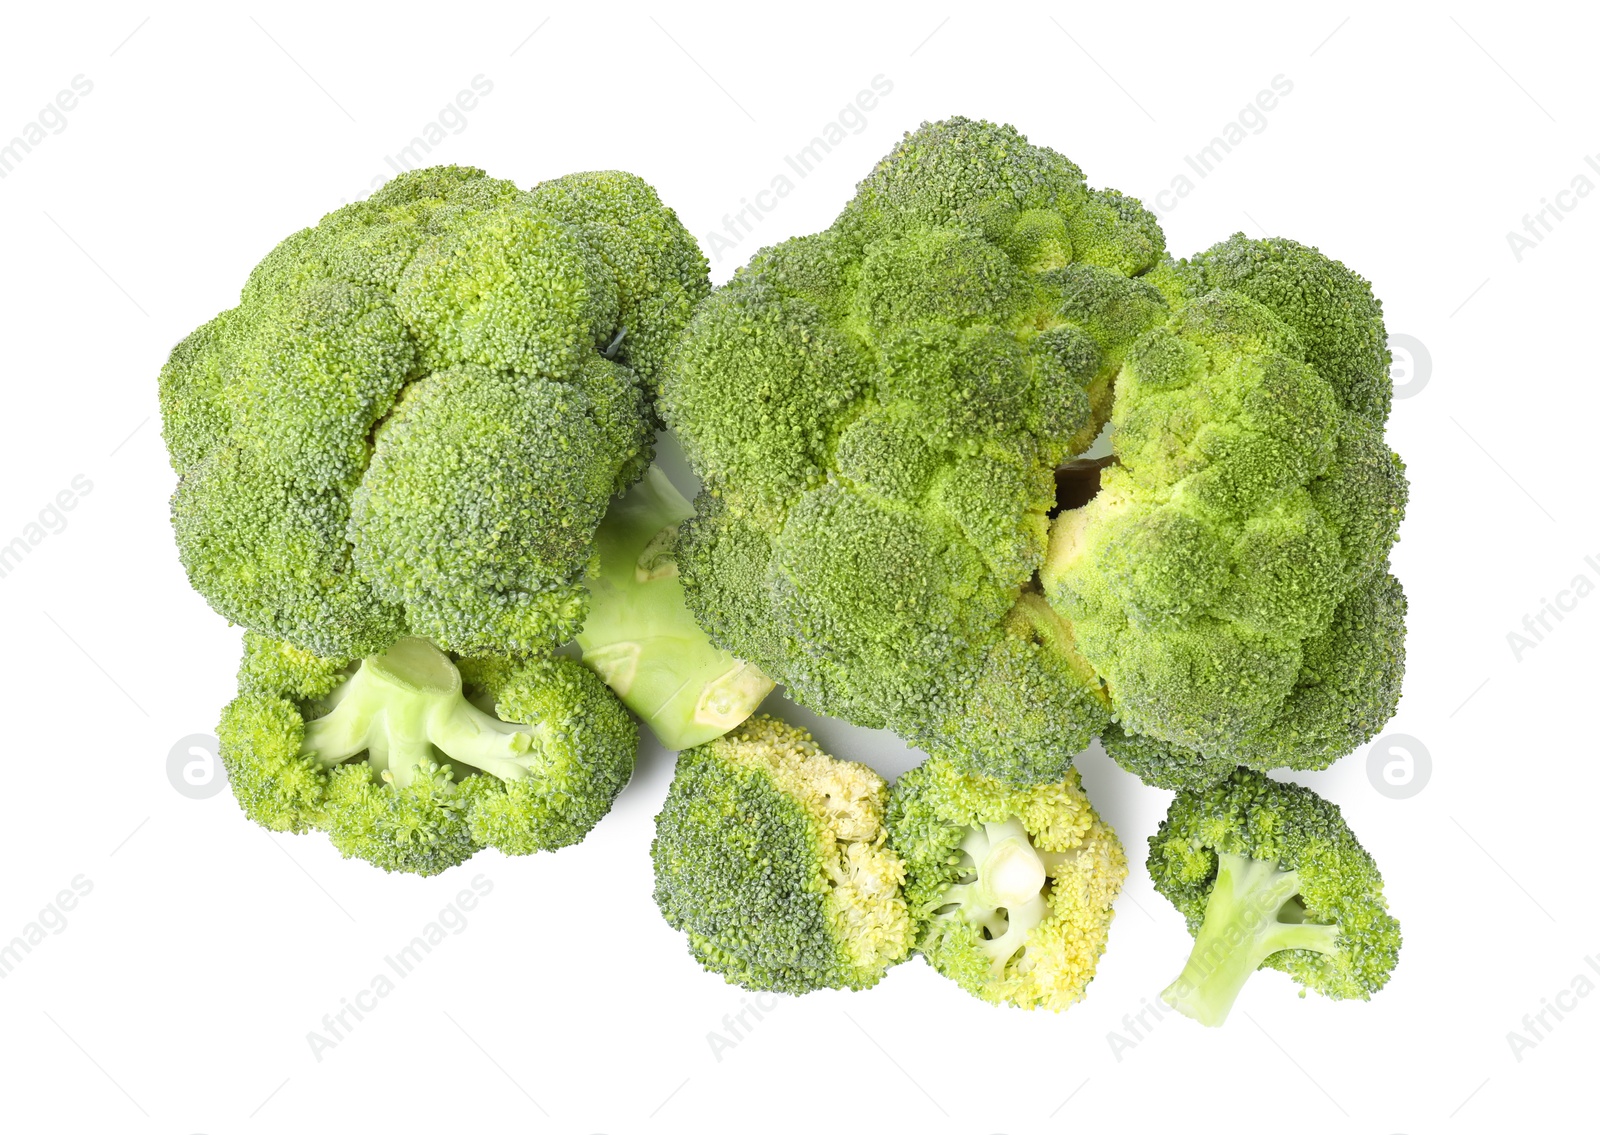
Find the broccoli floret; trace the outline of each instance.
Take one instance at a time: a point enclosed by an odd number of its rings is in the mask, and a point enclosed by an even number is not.
[[[645,477],[611,507],[594,537],[601,564],[585,581],[590,594],[589,613],[577,640],[586,663],[597,671],[630,709],[643,719],[666,748],[679,750],[702,744],[728,731],[749,716],[775,685],[758,667],[712,645],[687,609],[674,552],[679,526],[692,515],[692,508],[660,469],[652,467]]]
[[[434,875],[488,846],[516,856],[576,844],[598,823],[632,773],[638,729],[610,691],[588,669],[568,658],[455,660],[422,638],[401,638],[384,653],[358,661],[322,657],[248,631],[236,698],[224,711],[218,729],[221,759],[239,804],[250,819],[274,831],[324,830],[341,853],[389,870]]]
[[[882,779],[866,766],[829,757],[805,731],[759,715],[719,739],[681,753],[652,844],[656,901],[669,925],[687,934],[691,955],[709,971],[745,988],[798,994],[821,988],[864,989],[877,983],[888,968],[907,957],[911,944],[911,920],[900,888],[905,876],[898,856],[887,847],[883,816],[889,790]]]
[[[1241,236],[1167,272],[1175,310],[1128,351],[1116,384],[1112,442],[1116,459],[1092,500],[1057,515],[1040,575],[1046,597],[1072,629],[1077,650],[1103,682],[1120,726],[1165,751],[1132,759],[1151,772],[1191,749],[1203,778],[1206,765],[1322,769],[1377,733],[1396,707],[1404,661],[1404,596],[1387,567],[1408,494],[1402,464],[1383,442],[1369,371],[1388,355],[1368,349],[1384,340],[1380,310],[1364,280],[1314,250],[1283,241],[1250,242]]]
[[[578,174],[524,191],[476,170],[444,167],[402,174],[367,200],[347,206],[281,243],[251,274],[238,303],[175,347],[159,381],[164,427],[178,483],[172,515],[181,558],[195,588],[228,620],[321,655],[355,657],[377,654],[406,634],[424,635],[454,653],[507,655],[547,649],[570,639],[582,623],[593,533],[611,496],[637,479],[649,464],[654,433],[654,376],[669,342],[709,286],[705,262],[677,218],[640,179],[624,173]]]
[[[1180,792],[1150,843],[1148,866],[1154,886],[1184,915],[1196,942],[1181,975],[1163,994],[1165,1001],[1206,1026],[1221,1025],[1250,975],[1263,966],[1281,970],[1306,987],[1334,999],[1367,998],[1384,986],[1396,963],[1401,939],[1399,924],[1387,911],[1379,869],[1344,821],[1337,806],[1303,787],[1278,782],[1242,767],[1213,787]]]
[[[681,532],[678,556],[688,603],[716,643],[759,665],[803,704],[862,725],[892,728],[914,744],[1018,785],[1054,780],[1109,719],[1107,695],[1066,627],[1044,607],[1034,576],[1045,555],[1056,466],[1090,445],[1110,412],[1113,378],[1133,341],[1168,317],[1166,299],[1137,276],[1162,261],[1164,243],[1154,218],[1128,197],[1089,190],[1076,165],[1005,127],[955,117],[912,132],[876,167],[829,230],[765,249],[697,309],[662,377],[661,407],[705,487],[694,518]]]
[[[917,948],[937,971],[985,1001],[1060,1011],[1081,999],[1094,974],[1113,918],[1112,903],[1127,873],[1126,859],[1115,833],[1097,816],[1071,767],[1061,780],[1020,790],[992,778],[968,774],[946,757],[935,755],[897,780],[891,797],[888,822],[891,844],[905,862],[906,896],[917,925]]]

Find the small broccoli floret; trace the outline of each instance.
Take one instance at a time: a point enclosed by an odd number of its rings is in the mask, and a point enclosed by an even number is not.
[[[1206,1026],[1221,1025],[1250,975],[1262,966],[1282,970],[1306,987],[1334,999],[1367,998],[1384,986],[1397,961],[1401,937],[1398,923],[1387,911],[1379,869],[1346,824],[1337,806],[1300,786],[1276,782],[1243,767],[1213,787],[1180,792],[1150,844],[1148,867],[1155,886],[1185,916],[1196,943],[1182,974],[1162,995],[1168,1003]]]
[[[1096,970],[1113,914],[1112,903],[1126,875],[1126,858],[1114,832],[1096,814],[1072,769],[1059,781],[1017,790],[991,778],[966,774],[948,758],[936,755],[898,779],[891,798],[888,822],[892,846],[906,863],[906,898],[917,923],[917,948],[936,970],[984,1001],[1060,1011],[1081,999]]]
[[[588,616],[577,638],[584,660],[651,729],[664,746],[678,751],[720,736],[749,716],[775,685],[760,669],[714,646],[686,608],[674,550],[680,525],[692,515],[692,508],[661,471],[653,466],[644,478],[611,507],[594,537],[601,564],[585,581],[590,595]]]
[[[892,728],[914,744],[1019,784],[1054,781],[1108,720],[1105,691],[1056,618],[1042,619],[1035,575],[1046,553],[1056,467],[1091,444],[1111,410],[1112,380],[1137,337],[1168,318],[1163,293],[1135,277],[1160,262],[1165,252],[1156,219],[1128,197],[1089,190],[1075,164],[1002,125],[955,118],[919,127],[882,160],[829,229],[763,250],[694,313],[662,377],[660,407],[705,486],[696,518],[683,528],[679,554],[687,602],[717,643],[760,666],[802,704],[862,725]]]
[[[619,172],[572,175],[525,192],[476,170],[446,167],[403,173],[367,200],[346,206],[279,244],[253,271],[236,305],[175,347],[159,378],[164,427],[178,483],[172,516],[182,562],[194,587],[228,620],[323,655],[371,656],[409,632],[468,655],[537,653],[568,641],[583,620],[592,535],[610,497],[635,481],[649,464],[655,429],[653,378],[669,343],[710,284],[694,240],[642,180]]]
[[[224,711],[218,730],[221,757],[236,797],[249,819],[276,831],[326,830],[339,851],[389,870],[431,875],[461,862],[486,845],[517,856],[579,842],[602,817],[632,773],[638,729],[598,678],[572,659],[455,661],[426,640],[404,637],[383,653],[358,661],[321,657],[249,632],[236,697]]]
[[[911,920],[900,890],[904,875],[899,857],[887,847],[883,815],[889,791],[882,778],[866,766],[829,757],[804,731],[760,715],[719,739],[681,753],[651,848],[655,872],[655,899],[668,923],[687,934],[691,955],[709,971],[745,988],[798,994],[821,988],[864,989],[877,983],[888,968],[907,957],[911,944]]]

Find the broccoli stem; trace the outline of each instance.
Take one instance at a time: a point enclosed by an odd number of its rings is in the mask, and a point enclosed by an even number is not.
[[[470,704],[463,696],[460,674],[447,655],[425,639],[408,638],[397,641],[386,653],[364,659],[357,671],[334,692],[331,712],[306,723],[300,752],[330,767],[365,752],[370,768],[401,788],[415,781],[418,767],[435,763],[440,755],[508,781],[526,775],[525,757],[534,741],[527,728],[502,721]]]
[[[972,862],[968,869],[973,881],[954,884],[938,898],[938,907],[942,910],[954,905],[953,914],[988,931],[988,938],[981,944],[996,978],[1002,974],[1011,958],[1023,947],[1027,934],[1042,922],[1048,910],[1044,894],[1047,883],[1047,868],[1020,819],[1015,817],[970,828],[959,845]]]
[[[1165,1002],[1205,1026],[1221,1026],[1245,983],[1267,957],[1284,949],[1301,949],[1327,953],[1337,952],[1338,927],[1304,922],[1304,912],[1296,898],[1300,883],[1296,871],[1280,871],[1275,863],[1229,853],[1219,853],[1216,880],[1207,901],[1204,919],[1188,961],[1180,975],[1162,994]]]
[[[585,580],[591,596],[588,617],[577,639],[583,658],[669,749],[685,749],[721,736],[751,715],[775,684],[756,667],[714,646],[688,610],[672,552],[678,527],[694,510],[658,467],[651,467],[643,479],[612,505],[595,535],[600,567]]]

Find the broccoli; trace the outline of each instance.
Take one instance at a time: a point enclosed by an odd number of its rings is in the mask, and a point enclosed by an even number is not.
[[[798,994],[821,988],[863,989],[872,986],[910,951],[912,927],[901,887],[904,876],[899,857],[887,847],[883,815],[889,792],[882,778],[866,766],[829,757],[804,730],[758,715],[720,738],[681,753],[650,849],[655,871],[655,900],[668,924],[687,935],[691,955],[707,969],[744,988]]]
[[[888,822],[891,844],[905,862],[907,899],[917,925],[917,948],[935,969],[975,996],[992,1003],[1061,1011],[1082,998],[1106,943],[1114,899],[1127,873],[1126,858],[1114,831],[1096,815],[1073,768],[1059,781],[1018,790],[996,779],[966,773],[948,757],[936,755],[898,779],[891,796]]]
[[[591,596],[588,616],[577,638],[585,662],[597,671],[668,749],[683,750],[717,737],[747,718],[775,686],[757,667],[711,645],[685,605],[673,552],[678,526],[692,515],[692,508],[659,468],[652,467],[643,479],[610,508],[595,536],[600,566],[585,580]]]
[[[1111,418],[1115,463],[1102,472],[1099,493],[1055,518],[1040,578],[1051,606],[1070,625],[1077,651],[1104,683],[1121,730],[1166,747],[1162,762],[1185,749],[1216,765],[1321,769],[1375,735],[1396,708],[1403,670],[1405,597],[1387,562],[1408,497],[1402,462],[1382,441],[1389,384],[1381,309],[1365,281],[1334,260],[1288,240],[1252,241],[1239,235],[1196,258],[1154,272],[1173,309],[1165,324],[1144,334],[1126,353]]]
[[[1109,701],[1064,621],[1042,600],[1034,576],[1044,558],[1056,467],[1091,444],[1111,409],[1112,381],[1130,344],[1169,317],[1165,296],[1138,275],[1163,262],[1164,242],[1154,218],[1129,197],[1089,189],[1077,165],[1006,127],[954,117],[910,133],[875,169],[829,230],[769,247],[698,307],[661,377],[661,408],[706,486],[679,537],[678,560],[689,605],[716,643],[760,666],[802,704],[863,726],[891,728],[914,744],[1018,785],[1060,780],[1070,761],[1109,720]]]
[[[1179,793],[1149,845],[1148,869],[1155,886],[1185,917],[1196,944],[1180,976],[1162,995],[1168,1003],[1206,1026],[1220,1026],[1250,975],[1262,966],[1282,970],[1306,987],[1334,999],[1367,998],[1384,986],[1397,961],[1401,937],[1398,923],[1387,911],[1379,870],[1342,818],[1339,807],[1303,787],[1278,782],[1241,767],[1218,785]]]
[[[409,633],[467,656],[533,654],[571,639],[583,621],[593,534],[611,498],[643,475],[654,438],[653,383],[668,345],[708,286],[706,261],[675,216],[639,178],[616,172],[570,175],[525,192],[474,169],[440,167],[401,174],[366,201],[350,204],[281,243],[252,272],[239,301],[176,346],[159,379],[164,431],[179,483],[171,504],[180,557],[194,587],[229,621],[324,656],[376,655]]]
[[[1111,723],[1100,737],[1103,748],[1117,765],[1151,786],[1172,790],[1209,787],[1231,774],[1236,766],[1224,758],[1209,757],[1149,736],[1129,733],[1116,723]]]
[[[324,830],[342,855],[366,860],[386,870],[431,875],[457,865],[485,846],[516,856],[576,844],[600,821],[632,773],[638,738],[636,725],[596,675],[571,658],[455,660],[422,638],[401,638],[383,653],[358,660],[321,657],[247,631],[237,698],[225,708],[218,728],[219,754],[239,804],[249,818],[273,831]]]

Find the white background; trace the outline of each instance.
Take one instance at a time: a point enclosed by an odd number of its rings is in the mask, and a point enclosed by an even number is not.
[[[593,1131],[1235,1129],[1269,1123],[1307,1131],[1486,1131],[1590,1108],[1600,996],[1587,996],[1518,1060],[1507,1038],[1600,954],[1593,844],[1597,597],[1586,597],[1518,660],[1506,636],[1581,573],[1600,584],[1600,528],[1595,519],[1595,260],[1600,193],[1582,199],[1519,261],[1505,235],[1571,183],[1600,148],[1590,17],[1567,5],[1250,12],[1120,5],[929,8],[888,15],[864,4],[704,7],[384,5],[357,13],[321,3],[232,11],[33,5],[6,15],[0,141],[19,130],[80,73],[94,88],[0,183],[5,388],[0,416],[0,544],[19,534],[80,473],[93,487],[1,585],[6,797],[0,833],[0,942],[23,930],[78,875],[93,889],[0,984],[0,1123],[12,1130],[292,1132],[335,1128]],[[1431,778],[1405,800],[1377,790],[1364,751],[1304,781],[1334,798],[1383,868],[1406,941],[1394,980],[1371,1004],[1300,1000],[1284,975],[1257,975],[1220,1034],[1173,1016],[1137,1039],[1124,1024],[1174,976],[1190,945],[1177,914],[1150,888],[1141,860],[1167,801],[1090,752],[1079,767],[1134,864],[1089,998],[1062,1016],[988,1008],[913,960],[871,992],[786,999],[717,1059],[707,1039],[747,996],[698,970],[652,906],[647,848],[671,759],[650,747],[613,813],[577,849],[515,861],[488,852],[435,880],[393,877],[336,855],[321,836],[273,837],[243,821],[228,793],[194,801],[168,783],[168,752],[182,736],[210,732],[232,688],[239,636],[188,589],[171,542],[154,377],[173,342],[234,300],[248,270],[277,240],[382,180],[393,155],[480,73],[494,89],[431,156],[527,184],[574,170],[623,167],[647,177],[702,241],[880,73],[894,90],[712,273],[721,281],[760,244],[821,228],[904,130],[955,113],[1009,122],[1147,203],[1187,172],[1195,188],[1162,212],[1171,249],[1194,252],[1239,230],[1312,242],[1374,280],[1392,331],[1423,343],[1432,365],[1406,360],[1388,436],[1408,463],[1413,499],[1393,562],[1412,602],[1406,694],[1388,731],[1413,737],[1432,755]],[[480,873],[493,888],[453,935],[319,1063],[305,1038]],[[1184,164],[1278,74],[1294,90],[1202,181]],[[823,722],[824,742],[893,776],[914,759],[895,741]]]

